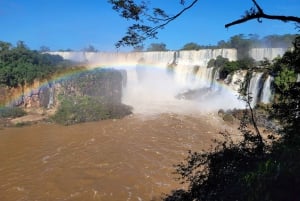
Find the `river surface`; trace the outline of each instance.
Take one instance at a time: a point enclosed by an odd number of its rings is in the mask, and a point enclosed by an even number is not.
[[[70,126],[64,126],[44,123],[18,128],[4,128],[0,130],[0,201],[54,201],[75,200],[82,201],[103,200],[107,201],[154,200],[159,200],[163,194],[182,187],[176,179],[173,165],[182,161],[187,155],[188,150],[198,151],[207,148],[212,144],[211,140],[218,137],[221,121],[214,115],[206,116],[162,114],[144,117],[137,115],[132,115],[119,120],[108,120],[81,124]]]

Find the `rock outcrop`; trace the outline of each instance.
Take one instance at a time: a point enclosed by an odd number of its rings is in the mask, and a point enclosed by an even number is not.
[[[43,82],[36,81],[31,86],[26,85],[23,87],[7,89],[3,87],[0,89],[2,94],[0,98],[1,104],[12,107],[22,107],[29,111],[40,108],[46,110],[52,108],[56,108],[59,104],[59,99],[69,96],[70,97],[92,97],[100,101],[104,104],[108,104],[112,106],[117,105],[121,105],[122,95],[122,90],[126,82],[126,73],[120,70],[106,69],[100,69],[96,69],[83,71],[72,74],[59,79],[54,79]]]

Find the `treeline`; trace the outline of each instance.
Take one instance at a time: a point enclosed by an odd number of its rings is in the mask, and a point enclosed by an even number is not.
[[[238,35],[233,36],[227,41],[222,40],[217,43],[217,45],[200,45],[194,42],[188,43],[183,46],[182,50],[194,50],[207,49],[230,48],[241,49],[245,47],[256,48],[287,48],[292,46],[292,43],[295,39],[297,35],[296,34],[274,35],[269,35],[262,38],[255,34],[250,34],[246,37],[243,33]]]
[[[241,34],[233,36],[227,41],[222,40],[217,43],[217,45],[211,45],[207,46],[199,45],[193,42],[185,44],[181,50],[192,50],[209,49],[213,49],[232,48],[237,49],[237,55],[238,59],[243,59],[249,57],[248,53],[251,48],[285,48],[292,47],[292,43],[295,39],[297,35],[296,34],[274,35],[264,36],[266,37],[261,38],[257,35],[251,34],[247,36],[243,35],[244,34]]]
[[[229,40],[225,41],[223,40],[219,41],[216,45],[202,45],[192,42],[186,44],[179,50],[190,50],[211,49],[234,48],[238,50],[239,54],[237,57],[242,58],[246,57],[248,52],[250,48],[285,48],[292,47],[292,43],[296,37],[296,34],[274,35],[269,35],[261,38],[255,34],[244,35],[243,33],[238,35],[232,36]],[[168,51],[167,45],[163,43],[152,43],[146,48],[143,46],[134,47],[136,48],[132,51]]]
[[[56,72],[70,65],[70,63],[64,60],[62,57],[57,55],[43,54],[37,51],[31,50],[27,47],[23,41],[19,41],[14,47],[12,44],[6,42],[0,41],[0,86],[5,86],[12,87],[23,86],[26,84],[31,84],[36,79],[44,79],[50,76]]]

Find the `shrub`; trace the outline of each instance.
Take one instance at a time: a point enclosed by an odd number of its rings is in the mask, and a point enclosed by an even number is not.
[[[223,119],[226,123],[227,122],[233,123],[234,119],[234,117],[230,114],[226,114],[228,113],[224,114]]]
[[[69,96],[62,98],[60,108],[59,106],[58,110],[52,118],[56,122],[65,125],[69,125],[82,122],[96,121],[99,120],[115,118],[120,118],[131,113],[131,108],[122,104],[110,104],[103,101],[100,98],[87,96],[75,97]]]
[[[4,108],[0,108],[0,118],[13,118],[20,117],[26,115],[26,113],[22,108],[14,107],[2,107]]]

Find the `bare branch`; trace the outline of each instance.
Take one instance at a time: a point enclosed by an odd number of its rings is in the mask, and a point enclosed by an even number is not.
[[[261,20],[262,18],[266,19],[275,20],[279,20],[285,22],[293,22],[300,23],[300,19],[299,17],[291,16],[273,15],[269,15],[264,13],[262,9],[255,0],[252,0],[257,10],[257,11],[252,10],[254,9],[250,9],[250,13],[248,10],[247,14],[240,19],[234,21],[225,25],[225,28],[227,28],[231,26],[243,23],[257,18],[258,22],[262,22]]]
[[[258,10],[259,13],[263,13],[263,11],[261,7],[260,7],[256,1],[257,0],[252,0],[252,2],[253,2],[255,6]]]
[[[274,15],[260,14],[256,14],[254,15],[248,16],[232,22],[225,25],[225,28],[229,28],[231,26],[243,23],[250,20],[257,19],[260,23],[260,19],[263,18],[273,20],[279,20],[285,22],[293,22],[300,23],[300,19],[299,17],[291,16],[282,16]]]

